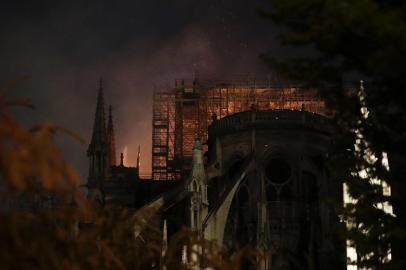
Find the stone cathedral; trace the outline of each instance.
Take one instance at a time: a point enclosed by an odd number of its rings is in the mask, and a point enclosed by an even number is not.
[[[318,270],[329,269],[330,264],[341,265],[345,270],[345,243],[337,238],[335,231],[340,224],[332,202],[342,202],[342,184],[332,180],[326,165],[326,156],[333,139],[334,128],[325,116],[299,108],[295,109],[271,108],[264,109],[257,106],[221,117],[214,115],[207,129],[207,140],[203,142],[201,138],[197,137],[191,150],[191,166],[185,179],[163,181],[140,178],[138,161],[137,167],[126,167],[122,161],[116,164],[116,157],[112,110],[110,105],[106,124],[103,90],[101,82],[98,94],[93,132],[87,154],[89,159],[88,196],[105,204],[118,203],[135,211],[147,205],[162,200],[159,217],[167,232],[173,232],[184,226],[190,227],[206,239],[215,240],[232,255],[236,244],[252,246],[261,250],[274,250],[272,260],[265,261],[260,265],[260,269],[285,270],[305,270],[309,264]],[[242,269],[252,269],[248,264],[242,265]]]

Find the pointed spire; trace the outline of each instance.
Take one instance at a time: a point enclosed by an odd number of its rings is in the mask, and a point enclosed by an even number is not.
[[[125,154],[121,153],[120,158],[120,166],[123,167],[124,165],[124,155]]]
[[[207,197],[207,177],[204,165],[203,156],[202,145],[200,139],[196,138],[193,148],[193,158],[192,169],[189,181],[188,182],[188,187],[187,187],[189,191],[198,192],[198,189],[201,194],[201,198],[203,203],[208,204]]]
[[[202,146],[200,139],[196,138],[193,148],[193,159],[191,176],[192,180],[196,180],[200,183],[206,184],[206,176],[203,159]]]
[[[196,138],[195,141],[193,148],[193,164],[196,165],[201,165],[203,164],[202,153],[202,146],[201,142],[199,138]]]
[[[108,155],[109,151],[107,143],[106,122],[105,116],[104,101],[102,82],[100,80],[100,85],[98,91],[97,102],[94,122],[93,131],[90,144],[88,148],[87,155],[89,158],[89,163],[88,190],[88,196],[92,197],[98,194],[103,194],[102,186],[104,181],[108,179],[109,170],[109,166]]]
[[[137,163],[137,167],[139,171],[140,165],[140,146],[139,144],[138,148]]]
[[[104,102],[104,98],[102,84],[102,80],[100,80],[100,86],[98,90],[97,104],[96,109],[93,131],[91,142],[89,146],[89,151],[94,150],[94,149],[97,145],[100,146],[106,143],[107,140],[105,115]]]
[[[116,156],[115,139],[113,122],[112,111],[112,107],[110,104],[109,109],[109,115],[107,129],[107,140],[109,147],[109,158],[110,166],[115,166],[116,164]]]

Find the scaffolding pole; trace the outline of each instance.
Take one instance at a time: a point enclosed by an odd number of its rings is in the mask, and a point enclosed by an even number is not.
[[[253,109],[261,110],[278,109],[303,110],[324,115],[326,114],[325,104],[314,89],[302,89],[298,87],[289,85],[274,85],[269,81],[261,82],[254,80],[241,80],[216,80],[195,81],[191,84],[185,84],[183,80],[176,80],[175,87],[155,92],[153,106],[152,174],[153,180],[181,180],[188,176],[191,168],[193,143],[196,138],[200,138],[206,150],[207,146],[208,127],[211,123],[214,115],[220,119],[232,114]]]

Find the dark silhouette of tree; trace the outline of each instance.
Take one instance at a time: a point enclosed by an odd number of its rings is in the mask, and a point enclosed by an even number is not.
[[[343,212],[358,225],[347,232],[347,237],[352,238],[357,248],[359,266],[366,266],[375,269],[402,269],[406,268],[403,246],[406,236],[406,178],[406,150],[406,114],[406,70],[404,66],[406,62],[406,2],[397,0],[388,1],[376,0],[268,0],[269,5],[260,10],[263,16],[270,19],[280,27],[282,44],[293,50],[296,56],[281,58],[270,52],[262,55],[272,68],[287,79],[302,83],[304,87],[316,87],[332,110],[332,116],[339,126],[337,134],[336,146],[331,160],[335,177],[346,180],[351,195],[358,203],[348,205]],[[367,179],[377,178],[387,180],[392,189],[392,197],[383,196],[381,186],[371,181],[367,181],[356,172],[362,170],[367,173]],[[376,206],[387,201],[392,203],[396,217],[387,214]],[[361,97],[355,80],[365,79],[364,90]],[[388,155],[390,170],[385,169],[382,162],[384,151]],[[393,259],[389,264],[384,259],[385,255],[391,247]],[[376,158],[374,162],[364,158],[373,152]],[[368,107],[368,117],[364,117],[361,107]],[[354,152],[354,142],[358,139],[359,144]]]

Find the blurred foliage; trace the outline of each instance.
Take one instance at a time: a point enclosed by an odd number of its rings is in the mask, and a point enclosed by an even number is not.
[[[349,188],[349,192],[356,202],[348,205],[342,212],[357,226],[346,233],[357,248],[359,266],[375,269],[402,269],[406,267],[403,249],[403,244],[406,239],[406,178],[406,153],[405,149],[406,143],[406,70],[404,66],[406,62],[406,1],[395,0],[268,0],[269,5],[260,10],[263,16],[270,19],[279,26],[281,43],[293,50],[292,56],[283,58],[270,52],[263,55],[264,60],[285,79],[318,89],[332,111],[332,117],[338,125],[335,144],[331,157],[331,170],[334,177],[345,181]],[[373,181],[374,178],[386,180],[392,188],[391,198],[382,195],[382,188]],[[388,201],[393,204],[396,218],[385,213],[377,206]],[[386,170],[382,163],[382,152],[388,153],[390,171]],[[361,95],[356,80],[365,79],[365,89]],[[382,258],[392,249],[393,260],[389,263]],[[363,107],[368,109],[368,118],[361,111]],[[371,162],[371,154],[377,159]],[[364,171],[366,176],[358,173]]]
[[[230,257],[213,242],[203,240],[193,232],[185,229],[174,234],[167,245],[163,245],[162,225],[156,206],[146,207],[136,211],[124,208],[118,205],[102,205],[88,200],[79,190],[80,180],[76,172],[65,160],[60,150],[54,142],[55,133],[65,133],[83,143],[79,136],[67,130],[48,123],[36,125],[30,128],[23,128],[10,112],[10,106],[20,106],[34,108],[27,98],[11,100],[0,94],[0,196],[2,203],[0,207],[0,269],[182,269],[196,269],[196,262],[200,262],[212,269],[239,269],[242,260],[248,260],[254,264],[264,255],[248,247],[238,249],[234,256]],[[188,261],[182,264],[182,252],[185,249],[189,251]],[[165,253],[162,249],[167,246]]]

